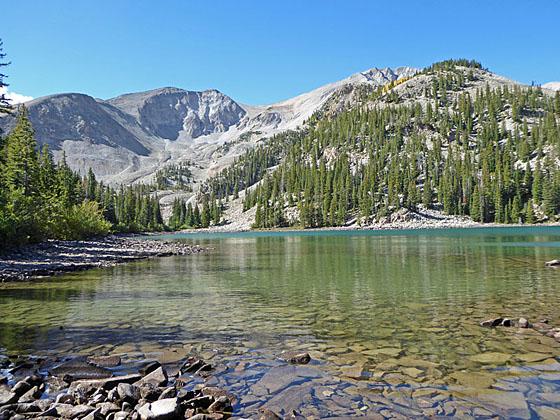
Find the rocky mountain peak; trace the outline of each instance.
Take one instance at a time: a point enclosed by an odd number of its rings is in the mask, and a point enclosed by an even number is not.
[[[200,136],[225,131],[231,126],[237,124],[245,114],[245,110],[230,98],[217,90],[206,90],[201,92],[191,91],[169,87],[144,92],[127,94],[108,100],[108,103],[135,118],[139,125],[152,135],[171,140],[175,140],[181,135],[185,137],[196,138]]]

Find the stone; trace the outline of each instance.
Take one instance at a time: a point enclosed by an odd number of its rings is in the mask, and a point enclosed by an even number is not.
[[[474,388],[478,389],[489,388],[494,384],[494,379],[492,375],[490,375],[478,372],[462,371],[456,371],[448,375],[452,378],[459,384],[466,387]]]
[[[159,389],[156,385],[149,383],[145,384],[143,384],[140,388],[140,392],[141,398],[151,402],[158,400],[162,392],[160,388]]]
[[[529,323],[527,319],[522,317],[518,320],[518,327],[521,328],[527,328],[529,327]]]
[[[309,354],[310,353],[305,352],[291,351],[288,351],[281,353],[279,357],[280,359],[292,364],[306,364],[310,362],[311,358]]]
[[[113,419],[111,420],[125,420],[129,418],[129,413],[125,411],[120,411],[113,414]]]
[[[167,375],[164,369],[161,366],[133,384],[137,386],[141,386],[149,383],[153,384],[157,386],[165,386],[168,380]]]
[[[92,356],[87,358],[88,362],[95,365],[106,368],[109,367],[115,367],[120,365],[121,363],[121,357],[119,356],[114,355],[112,356]]]
[[[177,398],[170,398],[158,400],[152,403],[148,403],[142,406],[138,411],[139,416],[143,420],[161,420],[172,419],[177,418],[180,412],[180,407],[179,402]]]
[[[482,401],[487,408],[493,411],[501,417],[506,418],[528,419],[532,418],[525,397],[522,392],[488,392],[486,393],[482,393],[477,396],[477,400]]]
[[[516,355],[516,358],[524,362],[531,363],[542,361],[548,359],[550,356],[550,354],[546,354],[534,352],[530,352],[528,353],[524,353]]]
[[[262,409],[260,410],[259,411],[259,415],[258,419],[261,420],[282,420],[282,418],[273,411],[268,409]]]
[[[214,401],[214,398],[210,396],[203,396],[199,397],[196,397],[188,400],[185,405],[189,408],[193,408],[197,409],[198,408],[206,410]]]
[[[81,380],[73,381],[68,389],[68,393],[72,393],[79,389],[83,391],[90,392],[95,389],[102,388],[106,390],[110,390],[116,387],[120,383],[133,383],[143,378],[138,374],[129,374],[131,375],[118,376],[102,379],[85,380]]]
[[[341,368],[342,376],[353,379],[357,379],[358,380],[363,378],[364,376],[364,365],[360,364],[359,365],[345,366]]]
[[[177,396],[176,393],[177,395],[176,389],[172,387],[164,389],[160,396],[159,395],[158,399],[162,399],[173,398]]]
[[[413,378],[417,378],[425,373],[421,370],[413,367],[408,367],[410,368],[406,368],[402,369],[402,372],[408,376],[412,377]]]
[[[469,359],[476,362],[484,364],[489,364],[500,365],[505,363],[511,359],[511,355],[503,353],[497,352],[487,352],[476,355],[470,356]]]
[[[56,403],[67,404],[75,404],[75,397],[71,394],[65,393],[64,393],[57,395],[57,396],[55,400]]]
[[[232,404],[236,402],[237,401],[236,397],[232,394],[222,389],[215,387],[206,386],[201,389],[202,394],[211,396],[216,399],[220,397],[224,396],[228,398]]]
[[[17,395],[20,396],[24,395],[25,393],[29,391],[32,387],[29,383],[24,380],[22,380],[18,382],[13,386],[11,391]]]
[[[126,383],[119,383],[116,388],[120,399],[129,403],[134,404],[141,398],[140,390],[137,386]]]
[[[539,419],[546,420],[555,420],[560,419],[560,409],[551,407],[549,406],[533,406],[533,408],[536,412],[538,416]]]
[[[480,326],[485,327],[495,327],[501,325],[504,319],[500,317],[498,318],[494,318],[482,321],[481,323],[480,321]]]
[[[225,396],[222,396],[218,398],[208,407],[208,412],[211,413],[222,413],[224,412],[231,413],[233,410],[230,400]]]
[[[52,375],[67,378],[72,381],[83,379],[98,379],[107,378],[112,376],[112,371],[105,368],[89,364],[86,360],[80,359],[74,359],[54,367],[50,372]]]
[[[102,420],[106,418],[101,414],[101,410],[100,408],[96,408],[96,409],[88,414],[84,417],[82,417],[82,420]]]
[[[120,407],[116,404],[112,402],[102,402],[104,403],[100,403],[95,407],[100,408],[100,414],[106,417],[106,416],[111,413],[120,411]]]
[[[504,318],[501,324],[499,325],[506,327],[511,327],[515,325],[515,322],[512,320],[508,318]]]
[[[6,390],[0,388],[0,406],[11,404],[12,404],[18,401],[19,397],[19,395],[13,392]]]
[[[403,353],[402,349],[394,347],[383,347],[385,348],[381,348],[369,350],[362,351],[364,352],[361,353],[367,356],[380,356],[378,355],[393,357],[397,357]]]
[[[144,376],[154,371],[160,367],[161,367],[161,364],[157,361],[151,361],[153,362],[148,362],[142,366],[139,370],[139,373]]]
[[[61,417],[73,419],[71,418],[80,418],[86,416],[95,409],[87,405],[80,404],[75,406],[68,404],[55,404],[50,407],[55,409],[57,415]],[[43,413],[43,417],[47,414]]]
[[[34,387],[30,389],[25,393],[18,399],[18,402],[23,403],[33,402],[33,401],[37,399],[41,396],[42,392],[38,386],[34,386]]]

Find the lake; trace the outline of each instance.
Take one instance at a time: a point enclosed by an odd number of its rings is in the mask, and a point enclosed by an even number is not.
[[[236,413],[252,416],[264,405],[286,415],[291,408],[313,418],[380,414],[385,417],[450,415],[486,417],[553,418],[560,414],[560,343],[531,329],[479,327],[479,321],[497,316],[524,317],[533,322],[548,318],[550,325],[560,326],[560,270],[543,266],[545,261],[560,257],[560,227],[532,227],[524,228],[487,228],[373,232],[355,231],[257,232],[222,234],[184,234],[162,235],[158,238],[186,241],[209,247],[208,252],[195,255],[161,258],[30,282],[0,285],[0,353],[45,355],[78,354],[122,354],[132,360],[156,358],[171,364],[194,352],[217,367],[210,383],[227,389],[239,398]],[[312,356],[310,365],[288,366],[277,357],[284,350],[303,350]]]

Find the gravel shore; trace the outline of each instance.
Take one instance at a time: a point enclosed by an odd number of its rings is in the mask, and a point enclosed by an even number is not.
[[[137,260],[155,257],[178,255],[187,255],[202,252],[204,248],[177,242],[152,240],[122,235],[113,235],[107,237],[83,241],[63,241],[51,240],[37,244],[17,248],[0,255],[0,282],[19,281],[100,267],[106,267]]]

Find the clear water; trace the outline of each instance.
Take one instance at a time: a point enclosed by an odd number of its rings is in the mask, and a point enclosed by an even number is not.
[[[131,357],[158,355],[171,362],[195,351],[222,368],[213,381],[239,395],[238,412],[250,414],[265,403],[278,410],[294,407],[307,415],[318,417],[380,413],[384,415],[489,415],[537,417],[560,414],[560,364],[560,343],[533,331],[514,328],[484,329],[477,323],[493,316],[527,317],[531,322],[547,317],[552,325],[560,326],[560,270],[544,267],[544,261],[560,257],[560,227],[409,231],[365,232],[338,231],[168,235],[160,237],[196,243],[211,248],[207,253],[189,256],[163,258],[57,277],[41,281],[0,285],[0,345],[6,353],[125,353]],[[276,356],[283,350],[304,349],[314,357],[311,365],[288,372]]]

